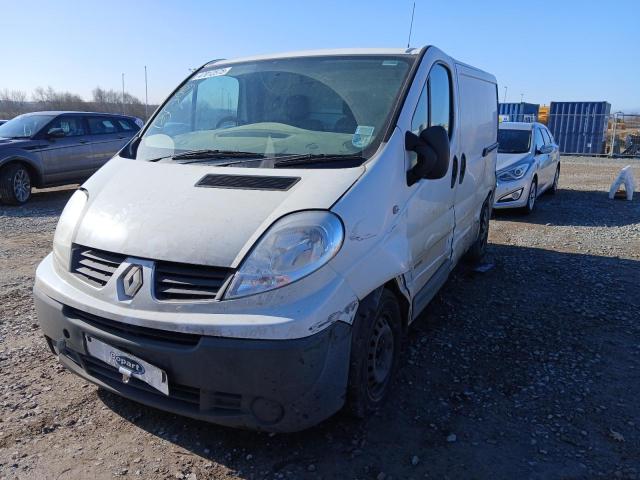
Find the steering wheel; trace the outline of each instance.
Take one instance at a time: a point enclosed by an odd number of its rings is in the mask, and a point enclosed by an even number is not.
[[[239,125],[239,121],[237,116],[227,116],[222,118],[218,121],[216,125],[216,129],[223,128],[228,128]],[[228,123],[232,123],[232,125],[224,125]]]

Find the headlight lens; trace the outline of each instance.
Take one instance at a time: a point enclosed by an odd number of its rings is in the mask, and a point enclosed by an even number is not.
[[[327,211],[305,211],[288,215],[275,222],[258,242],[236,273],[225,295],[226,300],[261,293],[281,287],[296,281],[314,272],[333,258],[342,245],[344,237],[344,229],[341,221],[337,216]]]
[[[67,270],[70,264],[71,246],[74,232],[88,199],[88,193],[84,190],[78,189],[71,197],[64,209],[59,219],[55,232],[53,243],[53,247],[54,259]]]
[[[498,172],[497,175],[498,180],[503,181],[511,181],[518,180],[524,177],[534,162],[529,161],[525,161],[509,167]]]

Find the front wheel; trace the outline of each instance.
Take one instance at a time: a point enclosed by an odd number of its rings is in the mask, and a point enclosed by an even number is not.
[[[558,165],[555,172],[554,179],[552,185],[549,190],[549,193],[553,195],[557,192],[558,188],[559,179],[560,171],[560,165]]]
[[[356,417],[363,418],[379,409],[389,395],[394,375],[399,362],[402,340],[401,310],[396,297],[390,290],[383,289],[381,293],[377,291],[369,295],[360,305],[354,321],[347,398],[347,407]]]
[[[525,214],[529,214],[533,212],[535,205],[537,197],[537,178],[534,178],[530,186],[529,193],[526,204],[523,210]]]
[[[31,177],[29,172],[25,166],[19,163],[13,163],[6,166],[0,173],[0,200],[4,203],[12,205],[20,205],[25,203],[31,198]]]

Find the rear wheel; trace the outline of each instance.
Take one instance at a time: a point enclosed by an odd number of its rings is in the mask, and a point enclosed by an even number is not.
[[[527,204],[523,208],[523,212],[526,214],[530,214],[534,209],[537,197],[537,179],[535,176],[530,186],[529,192],[527,200]]]
[[[31,198],[31,177],[27,168],[22,163],[13,163],[6,166],[0,173],[0,202],[13,205],[20,205],[25,203]]]
[[[381,293],[377,291],[371,294],[360,304],[353,327],[347,403],[348,409],[356,416],[362,418],[379,409],[389,395],[390,389],[399,361],[402,342],[402,332],[401,311],[396,297],[391,291],[383,289]]]

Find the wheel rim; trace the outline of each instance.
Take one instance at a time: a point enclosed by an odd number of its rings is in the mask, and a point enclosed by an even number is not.
[[[13,183],[14,194],[16,198],[20,202],[25,202],[29,197],[31,188],[30,179],[28,173],[23,169],[19,169],[14,176]]]
[[[381,399],[384,394],[385,388],[391,373],[393,365],[394,351],[394,339],[388,316],[384,314],[380,314],[376,320],[369,342],[367,367],[368,373],[368,392],[372,400],[377,401]]]
[[[537,187],[537,183],[533,182],[530,189],[528,201],[529,203],[529,210],[533,209],[536,199]]]

